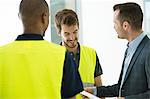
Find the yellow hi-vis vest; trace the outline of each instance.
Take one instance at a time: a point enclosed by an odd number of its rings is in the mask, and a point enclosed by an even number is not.
[[[84,85],[85,84],[93,84],[94,86],[94,75],[96,63],[96,53],[94,49],[84,46],[81,45],[80,48],[80,58],[79,67],[79,71],[81,78],[81,79]],[[80,95],[76,95],[78,96],[75,98],[79,99],[82,99]]]
[[[0,99],[61,99],[61,84],[63,72],[63,68],[65,56],[65,51],[67,50],[61,46],[42,40],[36,41],[33,40],[29,41],[15,41],[12,43],[2,47],[0,47]]]

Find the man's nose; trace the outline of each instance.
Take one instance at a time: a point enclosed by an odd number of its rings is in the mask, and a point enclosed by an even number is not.
[[[74,40],[75,38],[75,36],[72,32],[70,35],[70,40]]]

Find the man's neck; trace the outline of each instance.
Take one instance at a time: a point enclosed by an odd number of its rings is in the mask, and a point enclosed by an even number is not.
[[[140,35],[143,31],[144,30],[140,30],[138,31],[132,31],[131,35],[128,37],[128,41],[130,42]]]
[[[30,34],[28,33],[37,34],[43,35],[43,31],[41,27],[39,25],[36,25],[32,26],[28,26],[24,27],[24,34]]]

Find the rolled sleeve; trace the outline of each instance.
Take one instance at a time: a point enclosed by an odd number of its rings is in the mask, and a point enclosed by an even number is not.
[[[100,62],[99,63],[99,59],[96,53],[96,64],[95,68],[94,77],[96,77],[102,75],[103,73]]]

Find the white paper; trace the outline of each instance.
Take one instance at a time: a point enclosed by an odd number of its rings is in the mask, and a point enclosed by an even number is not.
[[[85,91],[81,91],[83,92],[80,92],[80,94],[86,96],[90,99],[101,99],[96,96],[92,94]]]

